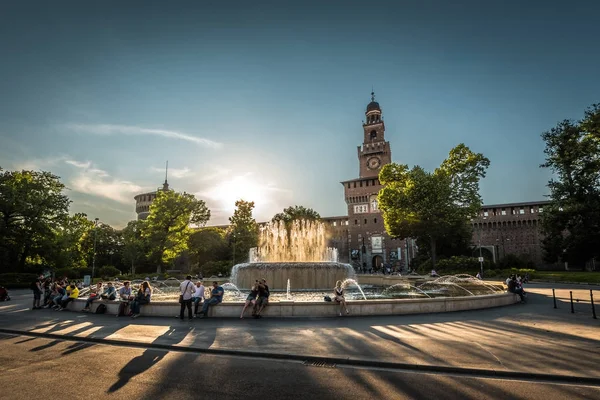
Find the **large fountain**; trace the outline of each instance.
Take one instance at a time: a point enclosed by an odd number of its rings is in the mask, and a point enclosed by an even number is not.
[[[231,278],[232,282],[240,288],[249,289],[257,279],[265,278],[272,290],[286,290],[288,280],[292,282],[294,290],[331,290],[338,280],[342,281],[354,276],[354,270],[351,265],[337,262],[337,249],[327,247],[327,236],[324,224],[318,221],[296,220],[287,225],[282,221],[272,222],[260,227],[259,247],[250,250],[249,262],[235,265],[232,269]]]

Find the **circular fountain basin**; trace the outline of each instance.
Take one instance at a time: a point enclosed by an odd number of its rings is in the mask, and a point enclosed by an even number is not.
[[[271,290],[285,290],[289,279],[293,290],[332,290],[338,280],[343,281],[348,278],[355,276],[354,270],[351,265],[337,262],[254,262],[235,265],[232,270],[231,280],[239,289],[247,289],[251,288],[255,281],[261,279],[265,278]]]

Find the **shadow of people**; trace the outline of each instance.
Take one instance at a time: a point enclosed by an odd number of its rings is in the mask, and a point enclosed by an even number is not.
[[[134,376],[141,374],[146,371],[159,362],[168,354],[168,350],[159,350],[148,348],[140,355],[130,360],[118,373],[118,379],[107,391],[107,393],[113,393],[125,386]],[[185,337],[192,328],[191,327],[181,328],[169,327],[169,329],[164,333],[156,338],[152,343],[164,343],[166,338],[167,339],[179,341]]]
[[[164,350],[160,350],[146,349],[143,354],[134,358],[118,372],[118,380],[108,389],[107,393],[113,393],[125,386],[131,378],[144,372],[163,359],[168,352]]]

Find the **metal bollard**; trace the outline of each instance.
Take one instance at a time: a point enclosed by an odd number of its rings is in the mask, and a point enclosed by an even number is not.
[[[573,302],[572,291],[570,291],[570,297],[571,309],[571,313],[574,313],[574,306]]]
[[[554,288],[552,289],[553,297],[554,309],[557,309],[557,306],[555,294],[555,290]]]
[[[595,319],[597,319],[595,307],[593,297],[593,291],[594,290],[590,289],[590,295],[592,310],[594,320]]]

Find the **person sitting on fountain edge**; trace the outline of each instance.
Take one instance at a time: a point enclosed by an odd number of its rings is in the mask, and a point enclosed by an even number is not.
[[[268,304],[268,300],[270,295],[270,291],[266,279],[262,278],[260,282],[258,288],[258,299],[255,304],[253,310],[253,318],[262,318],[261,313]]]
[[[342,283],[339,279],[336,283],[336,287],[334,289],[334,300],[340,305],[339,312],[339,316],[342,316],[342,308],[344,308],[346,314],[349,314],[346,303],[344,295],[344,288],[342,287]]]
[[[515,275],[512,275],[509,282],[508,283],[508,291],[515,294],[519,295],[521,302],[525,301],[524,297],[523,288],[519,286]]]
[[[213,288],[211,292],[211,298],[206,300],[205,299],[201,313],[204,318],[208,317],[208,310],[210,306],[216,305],[222,302],[222,298],[224,293],[224,289],[218,285],[218,282],[214,281],[213,284]]]

